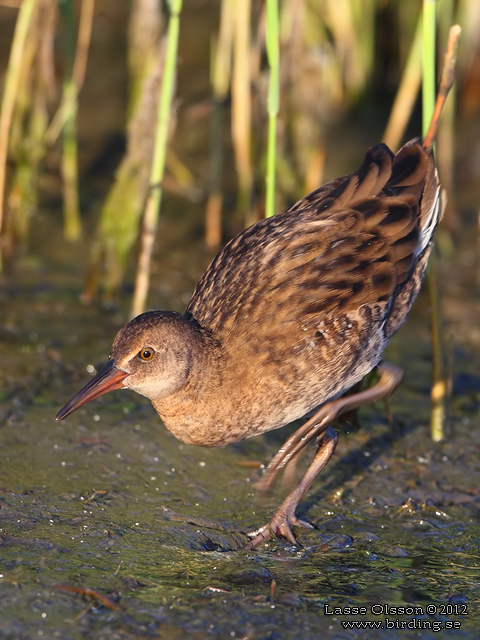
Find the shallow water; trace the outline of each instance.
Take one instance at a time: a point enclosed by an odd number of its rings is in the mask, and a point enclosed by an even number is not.
[[[466,319],[473,316],[479,300],[468,292],[472,266],[454,262],[443,266],[447,327],[457,335],[453,352],[453,390],[448,440],[434,445],[428,436],[429,344],[423,296],[409,322],[392,341],[386,356],[407,368],[404,383],[389,402],[395,422],[390,426],[383,405],[364,408],[358,417],[361,427],[342,424],[336,455],[301,506],[300,515],[316,525],[315,531],[297,530],[301,550],[281,540],[271,540],[256,551],[243,551],[247,532],[266,522],[283,494],[281,485],[265,504],[258,501],[253,484],[262,471],[254,463],[267,463],[292,427],[223,449],[202,449],[180,444],[164,429],[147,400],[125,391],[102,397],[58,424],[53,419],[58,408],[88,379],[92,366],[102,366],[125,309],[106,312],[77,302],[83,273],[80,248],[63,247],[60,233],[46,212],[34,235],[40,239],[49,223],[50,247],[41,241],[32,258],[22,261],[2,291],[1,348],[2,364],[0,502],[0,637],[117,638],[142,637],[345,638],[376,637],[430,637],[438,632],[417,625],[459,621],[461,627],[448,632],[462,638],[477,637],[480,584],[479,540],[480,484],[478,409],[480,395],[479,352],[474,325],[470,336]],[[416,629],[369,631],[343,628],[342,622],[369,620],[386,624],[416,624]],[[181,307],[187,280],[170,278],[167,266],[166,279],[179,285],[159,306]],[[391,615],[373,605],[419,606],[424,615]],[[325,604],[329,611],[352,605],[367,608],[367,615],[326,615]],[[111,600],[107,604],[64,588],[93,589]],[[459,299],[467,312],[460,321],[455,315]],[[472,234],[468,232],[462,251],[469,252]]]

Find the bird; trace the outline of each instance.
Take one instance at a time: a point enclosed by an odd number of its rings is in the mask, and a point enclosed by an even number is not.
[[[413,139],[394,154],[383,142],[369,149],[359,170],[323,185],[281,213],[253,224],[227,243],[205,271],[195,289],[184,313],[156,310],[143,313],[126,324],[115,337],[107,365],[60,410],[55,419],[62,420],[92,399],[115,389],[130,389],[148,398],[168,430],[184,443],[208,447],[223,446],[276,429],[316,411],[286,442],[267,467],[259,488],[269,490],[280,471],[313,440],[319,447],[301,480],[284,500],[267,524],[250,533],[249,548],[259,547],[272,533],[298,545],[292,526],[313,527],[296,516],[297,507],[334,452],[338,437],[330,422],[340,414],[391,394],[402,381],[402,369],[382,360],[382,354],[391,337],[405,321],[422,284],[435,233],[442,211],[442,191],[432,151],[440,114],[454,75],[441,83],[432,122],[424,140]],[[374,386],[349,395],[343,395],[376,367],[380,376]]]

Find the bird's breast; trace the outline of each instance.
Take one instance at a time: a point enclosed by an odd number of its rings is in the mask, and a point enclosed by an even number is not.
[[[370,307],[347,317],[318,321],[296,327],[294,334],[286,331],[285,335],[263,340],[256,337],[236,343],[232,353],[226,353],[220,376],[209,379],[207,370],[199,371],[197,383],[167,399],[152,400],[153,405],[169,431],[182,442],[202,446],[222,446],[278,428],[302,417],[311,410],[348,390],[377,365],[385,345],[384,328],[384,308]]]

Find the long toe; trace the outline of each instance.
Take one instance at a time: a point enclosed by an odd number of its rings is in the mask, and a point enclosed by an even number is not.
[[[292,544],[296,546],[301,546],[296,539],[291,530],[291,526],[298,526],[309,529],[315,529],[309,522],[298,519],[295,514],[286,512],[280,508],[275,514],[269,524],[264,526],[257,530],[248,534],[252,539],[246,546],[247,549],[252,549],[258,546],[267,540],[272,533],[278,537],[282,537],[286,539]]]
[[[272,530],[275,535],[284,537],[293,545],[299,547],[301,546],[296,539],[293,534],[290,527],[290,522],[285,519],[275,528],[272,527]]]
[[[316,528],[310,523],[306,521],[298,519],[294,514],[293,518],[292,516],[289,521],[291,526],[299,526],[311,530]]]
[[[269,539],[271,534],[270,523],[252,532],[249,532],[247,535],[252,538],[247,544],[245,548],[247,550],[249,550],[257,547],[264,542]]]

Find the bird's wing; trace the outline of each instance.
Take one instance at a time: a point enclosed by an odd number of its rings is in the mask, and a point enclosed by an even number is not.
[[[432,156],[413,140],[394,156],[383,143],[369,150],[362,165],[357,172],[334,181],[311,193],[289,209],[269,219],[260,221],[245,230],[228,243],[210,265],[196,287],[187,309],[201,324],[215,332],[221,340],[222,333],[244,332],[246,325],[260,333],[275,334],[290,322],[313,315],[322,318],[357,310],[363,305],[392,301],[412,270],[430,240],[438,215],[431,212],[423,216],[422,197],[426,183],[435,184],[431,174],[435,171]],[[429,193],[429,209],[435,209],[435,197]]]

